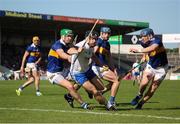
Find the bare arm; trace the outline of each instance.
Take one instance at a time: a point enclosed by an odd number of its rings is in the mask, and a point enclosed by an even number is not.
[[[73,54],[77,54],[81,52],[82,52],[83,48],[81,47],[77,48],[79,47],[73,47],[71,48],[66,52],[71,55]]]
[[[148,53],[155,50],[159,45],[158,44],[154,44],[146,48],[138,49],[140,50],[133,48],[132,49],[131,47],[130,52],[139,53]]]
[[[94,49],[94,53],[98,52],[99,46],[95,46]]]
[[[65,53],[63,49],[57,49],[56,51],[60,58],[66,60],[70,61],[69,60],[71,59],[71,56],[66,53]]]
[[[155,50],[159,45],[158,44],[154,44],[146,48],[141,49],[142,53],[147,53]]]

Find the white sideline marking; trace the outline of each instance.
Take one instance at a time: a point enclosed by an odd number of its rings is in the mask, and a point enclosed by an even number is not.
[[[86,114],[101,115],[110,115],[115,116],[113,115],[119,116],[123,116],[134,117],[138,117],[153,118],[160,119],[175,120],[180,120],[180,118],[163,116],[157,116],[149,115],[145,115],[129,114],[121,114],[117,113],[105,112],[100,112],[84,111],[71,111],[63,110],[47,109],[36,109],[20,108],[0,108],[0,110],[5,110],[20,111],[33,111],[48,112],[53,112],[68,113],[75,113]]]

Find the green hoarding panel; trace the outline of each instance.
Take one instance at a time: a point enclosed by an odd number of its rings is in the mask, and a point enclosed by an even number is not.
[[[105,23],[111,25],[116,25],[123,26],[127,26],[140,27],[149,27],[149,23],[145,22],[138,22],[126,21],[112,20],[105,20]]]
[[[115,45],[115,44],[119,45],[117,44],[122,44],[122,35],[119,35],[115,36],[111,36],[109,39],[109,43]]]

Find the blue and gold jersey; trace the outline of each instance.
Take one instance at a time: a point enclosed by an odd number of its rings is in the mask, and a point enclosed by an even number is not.
[[[148,64],[152,66],[152,67],[156,69],[157,68],[168,64],[167,56],[166,51],[161,40],[160,39],[155,37],[156,38],[153,38],[149,41],[146,43],[140,42],[143,47],[145,48],[150,46],[154,44],[158,44],[158,47],[153,51],[152,51],[149,53],[148,54],[149,59]]]
[[[104,64],[108,65],[108,59],[107,55],[111,54],[110,53],[110,45],[108,41],[103,40],[100,38],[99,37],[96,43],[96,46],[100,47],[99,48],[97,52],[96,53],[97,56],[102,64]]]
[[[63,70],[64,66],[63,63],[64,65],[64,60],[60,58],[57,52],[56,51],[56,50],[61,49],[65,52],[68,52],[66,51],[70,48],[67,46],[66,46],[64,42],[59,40],[55,42],[52,46],[49,52],[48,57],[47,71],[52,73],[59,72]]]
[[[34,63],[39,59],[41,55],[41,51],[40,46],[37,46],[32,43],[32,44],[27,47],[26,51],[29,52],[29,55],[27,59],[27,63]]]

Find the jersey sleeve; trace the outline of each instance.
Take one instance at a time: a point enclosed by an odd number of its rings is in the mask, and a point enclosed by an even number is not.
[[[63,49],[61,44],[56,43],[56,45],[55,43],[52,47],[52,49],[56,51],[56,50],[61,49]]]
[[[26,51],[31,52],[33,48],[30,46],[29,45],[26,49]]]
[[[160,39],[156,39],[154,40],[153,40],[152,44],[156,44],[161,45],[162,43]]]
[[[96,42],[96,46],[100,47],[102,43],[102,40],[100,39],[99,38]]]

